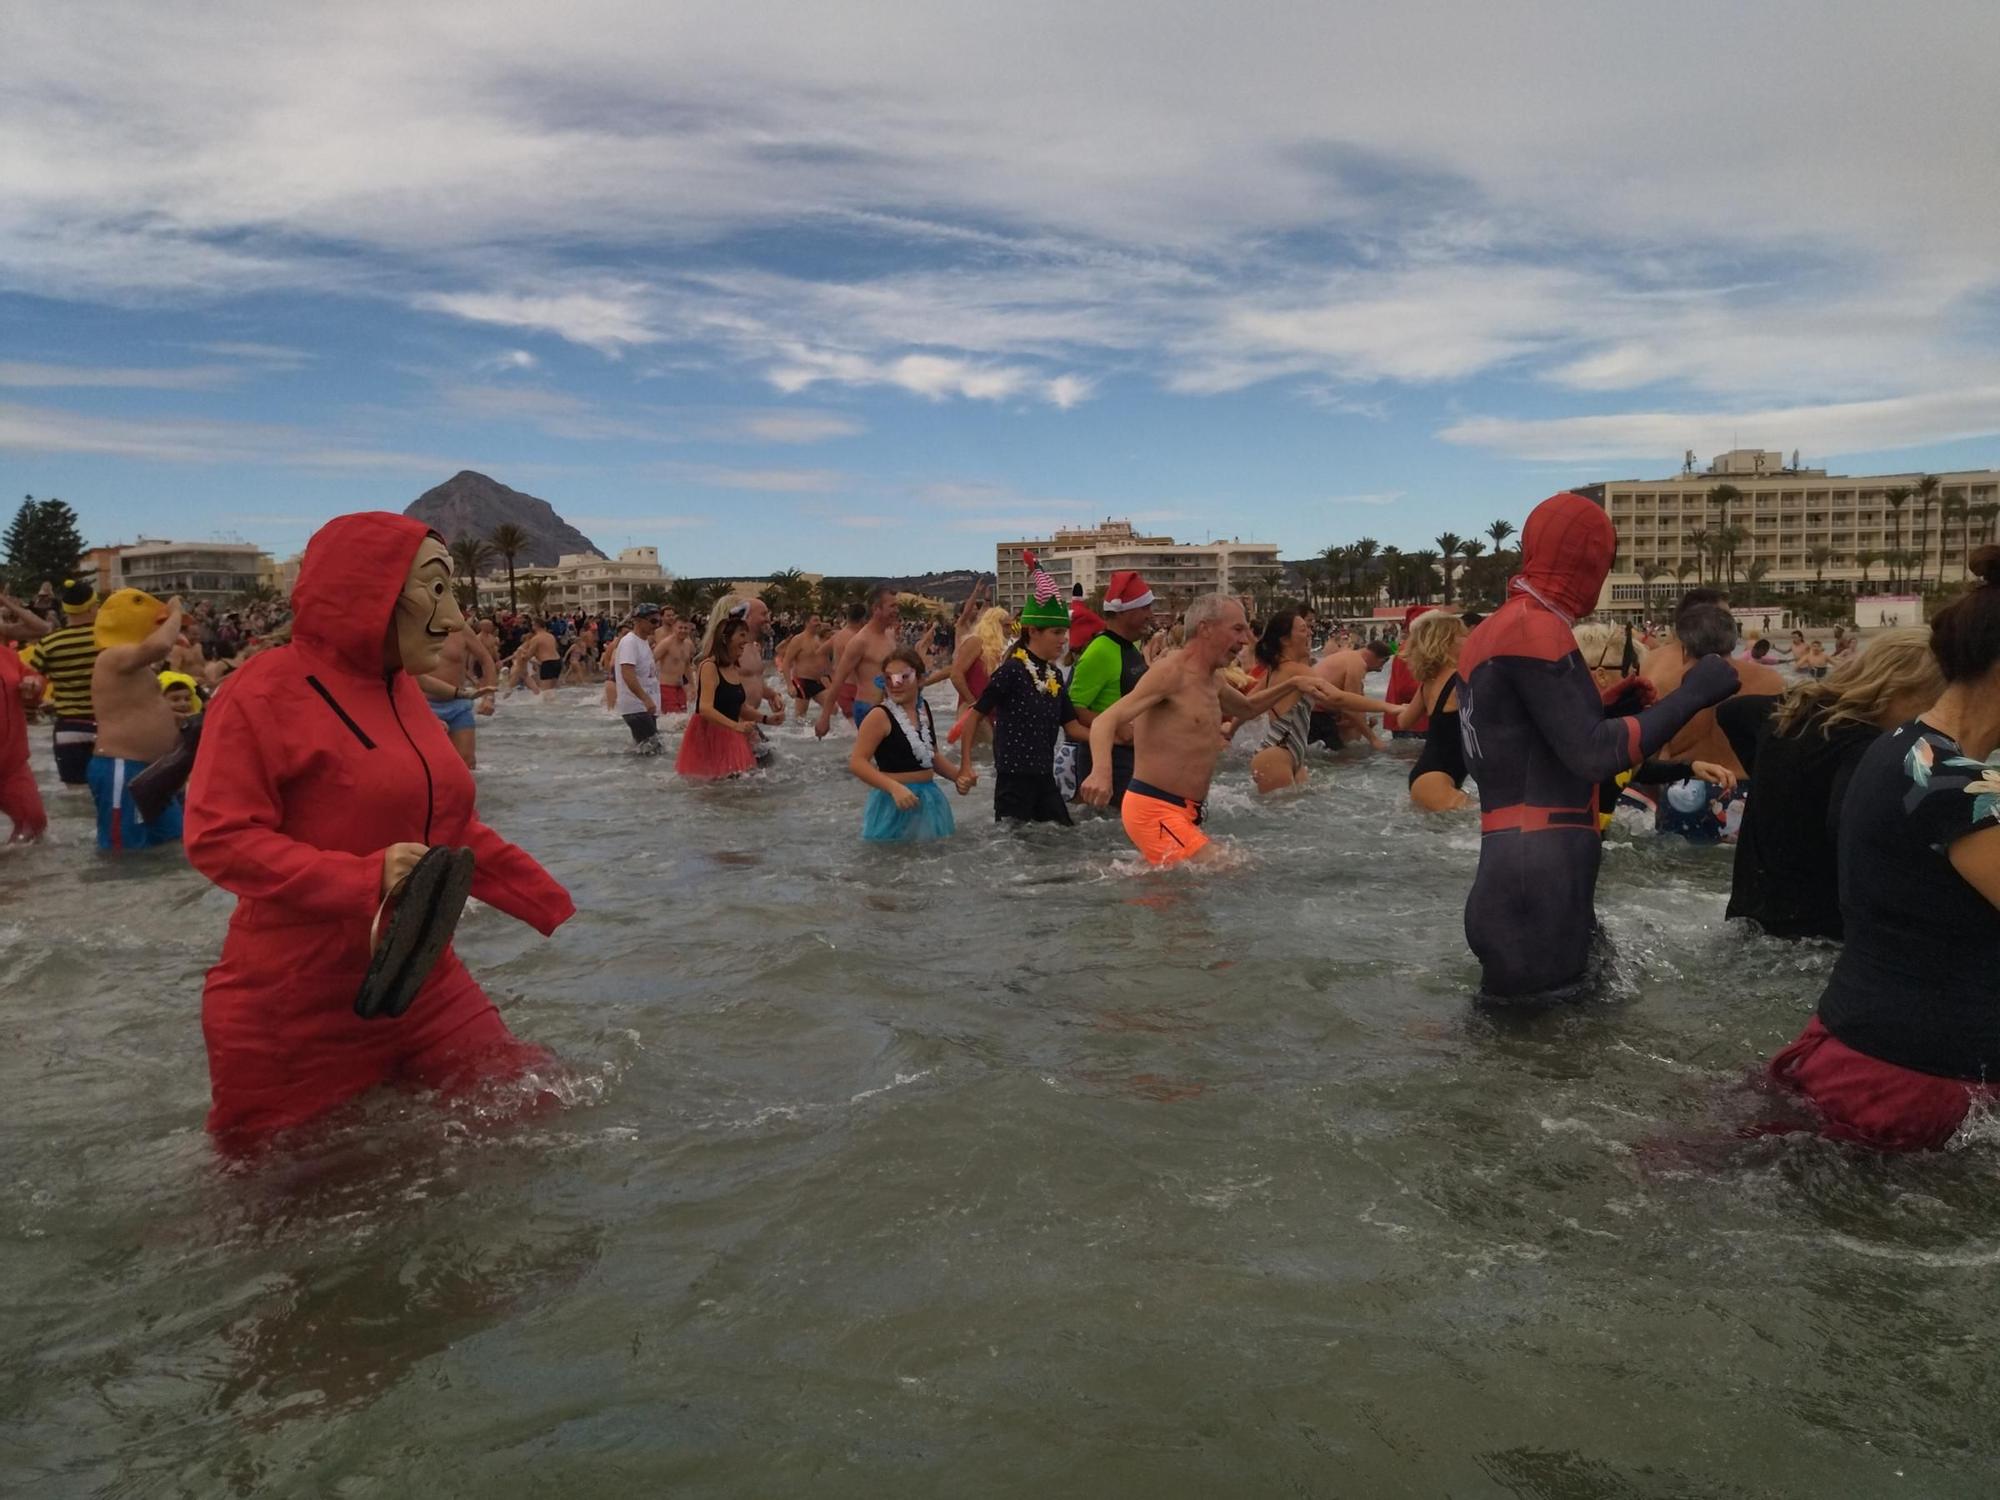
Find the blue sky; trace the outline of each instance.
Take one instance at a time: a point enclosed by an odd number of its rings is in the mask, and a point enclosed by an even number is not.
[[[1568,483],[1675,471],[1683,448],[1776,447],[1843,471],[2000,465],[2000,214],[1990,189],[2000,130],[1982,71],[2000,40],[2000,6],[1543,4],[1502,24],[1490,4],[769,7],[747,4],[330,7],[6,4],[10,87],[0,94],[0,484],[74,503],[93,539],[236,535],[288,555],[329,514],[407,501],[464,466],[545,497],[604,547],[655,542],[677,572],[869,572],[991,564],[993,541],[1112,514],[1183,536],[1256,536],[1296,555],[1364,535],[1408,547],[1510,518]]]

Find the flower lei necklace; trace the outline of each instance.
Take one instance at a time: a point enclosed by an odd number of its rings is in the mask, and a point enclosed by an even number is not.
[[[934,721],[928,721],[927,713],[919,713],[920,724],[913,724],[901,705],[890,698],[884,698],[883,704],[899,728],[910,747],[912,756],[924,770],[931,769],[936,749]],[[923,707],[921,696],[917,702]]]
[[[1017,648],[1012,654],[1013,658],[1021,662],[1038,688],[1053,697],[1061,692],[1061,675],[1051,666],[1047,668],[1048,676],[1043,675],[1044,664],[1034,657],[1024,648]]]

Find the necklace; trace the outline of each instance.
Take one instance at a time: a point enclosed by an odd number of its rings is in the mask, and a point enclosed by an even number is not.
[[[1053,697],[1060,693],[1061,687],[1061,676],[1053,667],[1043,663],[1024,648],[1019,648],[1012,653],[1014,659],[1021,661],[1038,689]],[[1048,675],[1043,674],[1046,665]]]
[[[901,705],[892,699],[884,698],[883,704],[902,733],[911,750],[912,756],[922,769],[931,769],[936,748],[934,723],[925,722],[928,716],[919,712],[919,724],[914,724]],[[921,707],[923,699],[919,698],[918,703]]]

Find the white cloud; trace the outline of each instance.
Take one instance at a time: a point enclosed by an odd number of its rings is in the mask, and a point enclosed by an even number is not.
[[[801,445],[862,434],[866,429],[862,422],[842,414],[811,410],[770,410],[738,414],[712,428],[712,435],[729,439],[752,440],[789,445]]]
[[[660,342],[665,336],[646,322],[642,293],[630,287],[613,291],[541,292],[482,292],[424,293],[411,299],[419,309],[442,312],[470,321],[550,333],[616,358],[629,347]]]
[[[538,367],[539,361],[531,352],[518,349],[510,349],[499,352],[480,362],[479,369],[500,373],[532,370]]]
[[[43,453],[97,454],[162,462],[207,464],[240,463],[309,470],[379,470],[418,473],[452,472],[468,465],[445,457],[329,443],[324,436],[288,426],[189,418],[146,420],[107,417],[0,401],[0,449]]]
[[[607,411],[595,403],[572,394],[529,386],[495,386],[444,382],[437,390],[443,409],[452,416],[482,423],[526,424],[550,436],[578,441],[621,440],[655,443],[672,441],[677,435],[672,414],[620,415]]]
[[[1687,447],[1703,455],[1739,445],[1801,448],[1815,456],[1879,451],[2000,434],[2000,383],[1873,400],[1757,409],[1692,412],[1647,411],[1565,418],[1518,420],[1489,416],[1465,417],[1437,433],[1446,442],[1528,459],[1599,462],[1628,459],[1657,464],[1673,461]]]
[[[831,470],[776,468],[738,469],[715,466],[675,465],[675,472],[689,483],[700,487],[744,491],[775,493],[816,493],[840,489],[846,482],[845,476]]]
[[[1383,506],[1390,505],[1404,498],[1406,492],[1400,490],[1341,494],[1328,497],[1321,503],[1331,506]]]
[[[316,358],[314,354],[294,347],[255,342],[223,341],[194,345],[200,351],[228,358],[233,358],[260,364],[272,369],[295,369],[304,367]]]
[[[0,388],[113,388],[175,390],[211,390],[231,385],[240,378],[241,371],[227,366],[192,366],[173,368],[131,368],[80,366],[0,360]]]

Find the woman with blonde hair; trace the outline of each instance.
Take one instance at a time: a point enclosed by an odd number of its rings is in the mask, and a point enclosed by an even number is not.
[[[1756,795],[1747,802],[1737,847],[1727,916],[1747,920],[1772,936],[1843,938],[1837,863],[1838,827],[1849,780],[1869,748],[1882,734],[1916,717],[1939,697],[1945,686],[1925,628],[1902,628],[1877,636],[1860,657],[1847,659],[1826,679],[1800,681],[1779,698],[1746,766],[1755,778]]]
[[[1409,793],[1413,805],[1426,812],[1454,811],[1467,807],[1471,801],[1461,789],[1468,773],[1459,731],[1457,692],[1460,684],[1456,669],[1460,649],[1469,632],[1460,616],[1434,609],[1416,618],[1408,627],[1399,656],[1417,685],[1414,695],[1397,709],[1394,727],[1408,731],[1427,719],[1423,750],[1409,773]]]
[[[948,742],[957,743],[962,736],[965,723],[985,691],[993,673],[1007,660],[1013,643],[1010,629],[1011,617],[1006,609],[995,606],[984,610],[970,628],[961,630],[950,668],[950,679],[958,694],[959,716],[948,737]],[[967,744],[966,753],[973,747]]]

